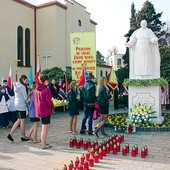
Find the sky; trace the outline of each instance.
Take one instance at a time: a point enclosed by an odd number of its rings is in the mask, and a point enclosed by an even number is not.
[[[91,14],[91,19],[95,21],[98,25],[96,27],[96,50],[100,51],[102,55],[104,55],[106,58],[108,54],[108,50],[113,48],[114,47],[118,48],[117,49],[120,54],[124,54],[126,49],[125,45],[126,39],[124,36],[128,31],[129,29],[129,21],[131,13],[131,6],[132,2],[134,2],[136,11],[140,10],[142,8],[143,4],[146,0],[75,0],[87,8],[85,10]],[[170,4],[169,0],[150,0],[150,1],[154,6],[156,13],[163,12],[161,19],[161,21],[165,21],[170,20]],[[51,1],[53,0],[24,0],[36,5],[40,4]],[[64,3],[64,0],[57,0],[60,2]]]

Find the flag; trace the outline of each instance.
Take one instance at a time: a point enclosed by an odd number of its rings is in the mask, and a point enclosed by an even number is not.
[[[41,72],[41,68],[39,58],[39,56],[37,56],[37,66],[35,78],[35,84],[39,84],[40,82],[40,81],[39,77]]]
[[[113,65],[111,69],[111,70],[108,76],[108,80],[107,84],[111,89],[115,90],[117,88],[118,84],[117,78],[115,72],[114,68],[113,70]]]
[[[82,71],[82,72],[80,79],[78,87],[79,86],[83,86],[89,78],[89,75],[87,70],[85,66]]]
[[[33,85],[33,76],[32,65],[29,69],[29,86]]]
[[[123,90],[124,88],[124,92],[127,96],[128,95],[128,91],[127,87],[123,84],[122,83]]]
[[[9,74],[7,82],[7,86],[11,89],[12,89],[12,74],[11,65],[10,67]]]
[[[67,95],[68,91],[68,82],[66,73],[64,73],[64,78],[65,88],[65,92]]]
[[[59,90],[59,94],[58,94],[63,100],[67,99],[68,87],[68,82],[67,77],[65,72],[63,76],[64,77],[62,77],[60,82],[59,85],[60,86]]]

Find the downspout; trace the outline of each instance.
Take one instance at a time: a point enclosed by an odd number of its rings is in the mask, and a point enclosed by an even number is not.
[[[34,46],[35,52],[35,62],[34,60],[35,64],[35,73],[36,75],[37,63],[37,23],[36,10],[36,6],[34,9],[34,40],[35,48]]]

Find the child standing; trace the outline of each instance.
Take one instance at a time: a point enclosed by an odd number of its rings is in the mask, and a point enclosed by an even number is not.
[[[34,96],[34,92],[36,87],[37,86],[33,85],[30,87],[30,91],[31,91],[29,96],[28,97],[28,101],[29,107],[28,105],[29,111],[29,117],[31,122],[33,122],[33,126],[32,127],[29,131],[27,136],[35,143],[37,143],[38,142],[37,135],[38,128],[40,119],[35,116],[35,111]]]
[[[8,115],[9,99],[8,95],[6,93],[5,86],[1,86],[0,89],[0,126],[3,126],[1,127],[6,128],[8,125],[9,124]]]
[[[70,84],[70,88],[68,94],[68,100],[69,104],[68,106],[70,118],[70,131],[68,132],[75,134],[73,135],[77,134],[76,125],[77,127],[77,115],[79,115],[78,106],[78,101],[80,100],[80,96],[78,95],[77,94],[76,85],[76,81],[72,81]]]

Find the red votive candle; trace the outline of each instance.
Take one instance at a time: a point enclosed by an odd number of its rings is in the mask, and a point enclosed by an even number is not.
[[[113,154],[116,155],[117,153],[117,146],[118,145],[114,144],[113,149]]]
[[[99,159],[103,159],[103,154],[101,148],[99,150],[98,157]]]
[[[70,140],[70,147],[73,148],[74,147],[74,143],[72,137]]]
[[[120,152],[120,144],[121,143],[117,142],[117,152]]]
[[[129,144],[124,145],[126,146],[126,153],[129,153]]]
[[[95,152],[94,157],[94,162],[97,163],[99,162],[99,158],[97,152]]]
[[[136,143],[134,146],[136,151],[136,156],[138,153],[138,145]]]
[[[85,156],[87,161],[89,161],[90,156],[90,152],[88,151]]]
[[[145,149],[144,146],[141,150],[141,158],[145,158]]]
[[[131,153],[132,157],[136,157],[137,154],[135,146],[132,147],[132,152]]]
[[[92,167],[94,166],[94,161],[92,156],[90,156],[89,161],[89,166]]]
[[[77,168],[78,170],[79,164],[80,162],[78,157],[76,157],[75,164],[75,168]]]
[[[144,146],[145,152],[145,156],[148,156],[148,149],[146,145]]]
[[[74,166],[72,159],[71,161],[68,167],[69,167],[69,170],[73,170]]]
[[[80,149],[80,140],[78,139],[76,143],[76,148],[79,149]]]
[[[81,163],[84,164],[85,158],[84,154],[82,154],[82,156],[80,158]]]
[[[125,156],[127,155],[126,146],[123,146],[122,151],[122,155]]]
[[[84,165],[83,169],[84,168],[83,170],[89,170],[89,165],[87,161],[85,159]]]

